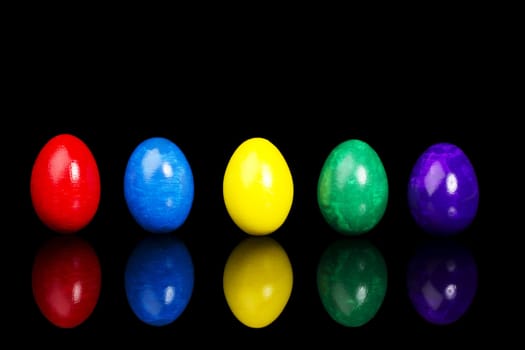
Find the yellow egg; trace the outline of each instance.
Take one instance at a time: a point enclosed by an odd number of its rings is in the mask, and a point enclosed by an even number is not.
[[[226,300],[231,311],[238,320],[245,325],[252,328],[263,328],[275,321],[283,311],[291,295],[293,283],[293,273],[291,264],[287,254],[281,245],[271,237],[249,237],[239,243],[230,254],[225,265],[223,277],[223,288]]]
[[[223,195],[226,208],[230,216],[237,226],[245,232],[252,235],[258,236],[270,234],[279,228],[285,221],[290,211],[293,201],[294,189],[292,175],[285,159],[277,147],[265,138],[256,137],[244,141],[235,151],[228,162],[223,179]]]

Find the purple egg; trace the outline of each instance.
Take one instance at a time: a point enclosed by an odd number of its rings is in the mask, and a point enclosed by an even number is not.
[[[478,283],[478,269],[474,258],[469,249],[453,242],[441,241],[428,243],[419,247],[416,253],[409,262],[407,273],[407,283],[409,298],[416,311],[427,321],[433,324],[446,325],[457,321],[463,316],[471,306],[477,291]]]
[[[453,235],[465,230],[473,221],[477,212],[479,200],[479,191],[477,178],[475,170],[466,154],[457,146],[449,143],[439,143],[433,145],[423,152],[415,164],[410,175],[408,190],[408,199],[410,211],[417,224],[428,233],[439,235]]]

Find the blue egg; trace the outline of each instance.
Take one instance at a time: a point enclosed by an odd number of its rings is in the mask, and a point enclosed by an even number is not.
[[[144,238],[134,249],[128,259],[125,271],[125,289],[128,302],[133,312],[142,322],[154,326],[163,326],[174,322],[185,310],[191,298],[194,285],[194,266],[189,250],[183,241],[175,236],[167,235],[159,236],[155,235]]]
[[[141,142],[132,153],[128,161],[124,178],[124,195],[129,210],[136,221],[143,229],[153,233],[166,233],[174,231],[186,221],[192,207],[194,196],[194,182],[192,170],[185,155],[178,146],[168,139],[160,137],[154,137]]]

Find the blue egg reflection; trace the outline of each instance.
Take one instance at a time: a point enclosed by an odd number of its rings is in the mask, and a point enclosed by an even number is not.
[[[407,274],[407,284],[410,301],[417,312],[428,322],[443,325],[455,322],[463,316],[472,304],[478,285],[478,270],[474,257],[468,248],[453,241],[444,241],[437,240],[427,242],[419,248],[409,263]]]
[[[180,238],[173,236],[151,236],[144,239],[135,247],[128,259],[125,271],[125,289],[129,305],[135,314],[142,322],[154,326],[163,326],[174,322],[185,310],[192,296],[194,285],[194,267],[192,258],[186,245]]]

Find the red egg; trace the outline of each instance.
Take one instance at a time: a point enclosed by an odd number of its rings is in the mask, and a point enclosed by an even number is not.
[[[66,234],[74,233],[85,227],[93,218],[98,208],[100,200],[100,178],[97,163],[91,151],[85,143],[76,136],[69,134],[60,134],[50,139],[40,151],[33,165],[30,188],[33,207],[41,221],[51,229],[59,233]]]
[[[88,242],[77,236],[57,236],[46,242],[38,251],[34,261],[32,273],[32,289],[35,302],[42,313],[51,323],[61,328],[73,328],[83,323],[92,314],[98,301],[101,288],[101,268],[98,257],[94,249]]]

